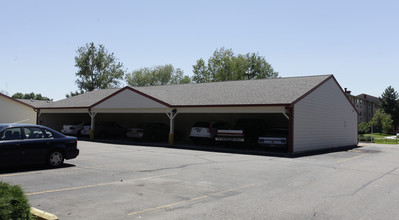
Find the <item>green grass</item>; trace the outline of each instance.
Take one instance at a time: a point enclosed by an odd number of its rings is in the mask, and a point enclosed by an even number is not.
[[[394,139],[388,139],[387,137],[395,136],[391,134],[375,133],[373,135],[373,141],[374,143],[383,144],[399,144],[399,138],[395,137]],[[371,134],[365,134],[363,135],[359,135],[359,141],[365,141],[370,142],[371,140]]]

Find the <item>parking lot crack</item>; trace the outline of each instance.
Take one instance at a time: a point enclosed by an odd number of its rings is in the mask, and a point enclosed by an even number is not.
[[[223,198],[234,195],[239,194],[239,192],[238,191],[255,186],[255,184],[247,184],[249,185],[245,185],[223,191],[213,193],[200,196],[193,198],[191,198],[176,202],[149,208],[141,210],[136,211],[128,214],[128,216],[141,214],[159,210],[169,210],[176,209],[180,207],[186,207],[190,205],[197,204],[202,201],[206,199],[208,199],[212,197],[219,198]]]
[[[368,186],[377,181],[383,178],[388,175],[390,175],[394,172],[399,169],[399,167],[397,167],[387,172],[382,174],[382,175],[375,178],[367,182],[361,186],[357,189],[350,193],[342,195],[336,196],[332,196],[335,197],[340,197],[353,196],[355,195]]]
[[[153,172],[166,170],[170,170],[184,168],[192,166],[208,164],[211,164],[208,162],[204,162],[200,163],[194,163],[177,166],[171,167],[165,167],[156,169],[140,170],[136,172]]]

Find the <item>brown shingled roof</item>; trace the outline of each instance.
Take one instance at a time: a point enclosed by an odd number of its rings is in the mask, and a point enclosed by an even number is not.
[[[172,106],[210,106],[233,105],[284,105],[292,103],[331,77],[333,75],[320,75],[316,76],[292,77],[282,78],[217,82],[205,83],[156,86],[140,87],[128,87],[116,89],[110,89],[98,90],[54,102],[48,103],[48,105],[39,107],[40,108],[80,108],[91,107],[110,97],[124,89],[128,89],[142,93],[154,99]]]
[[[293,77],[270,79],[248,80],[191,84],[185,84],[162,86],[140,87],[134,89],[174,106],[229,105],[269,105],[288,104],[292,103],[312,89],[333,75],[323,75],[321,76]]]

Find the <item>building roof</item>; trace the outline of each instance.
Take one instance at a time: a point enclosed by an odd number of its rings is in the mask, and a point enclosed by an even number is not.
[[[47,105],[39,107],[40,108],[77,108],[90,107],[118,91],[122,89],[119,88],[115,88],[117,89],[109,89],[97,90],[89,92],[79,95],[64,99],[58,101],[52,102]]]
[[[332,75],[324,75],[322,76],[294,77],[270,79],[248,80],[220,82],[193,84],[186,84],[163,86],[144,87],[134,88],[139,91],[174,106],[203,106],[226,105],[271,105],[288,104],[292,103]]]
[[[84,108],[92,107],[101,102],[114,96],[119,92],[128,89],[170,106],[176,107],[183,106],[211,106],[246,105],[286,105],[294,102],[327,80],[333,77],[332,75],[319,75],[317,76],[291,77],[284,78],[266,79],[216,82],[206,83],[156,86],[140,87],[127,87],[119,89],[110,89],[98,90],[54,102],[48,103],[37,108]]]
[[[30,106],[35,108],[39,108],[48,106],[51,102],[52,101],[41,100],[25,99],[16,99],[19,101]]]
[[[380,101],[381,100],[377,97],[362,93],[362,94],[355,96],[358,98],[359,98],[370,101],[375,103],[379,103]]]

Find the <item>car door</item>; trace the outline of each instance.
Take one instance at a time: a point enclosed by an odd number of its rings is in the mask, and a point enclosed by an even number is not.
[[[22,137],[21,128],[17,127],[11,127],[13,128],[8,128],[0,132],[0,165],[3,166],[14,165],[12,164],[21,163],[21,165],[24,161],[22,157]]]
[[[39,127],[24,127],[23,129],[25,137],[26,137],[23,142],[22,147],[22,154],[24,159],[28,163],[41,163],[45,161],[47,154],[49,151],[51,144],[51,139],[47,138],[47,136],[43,129]]]

